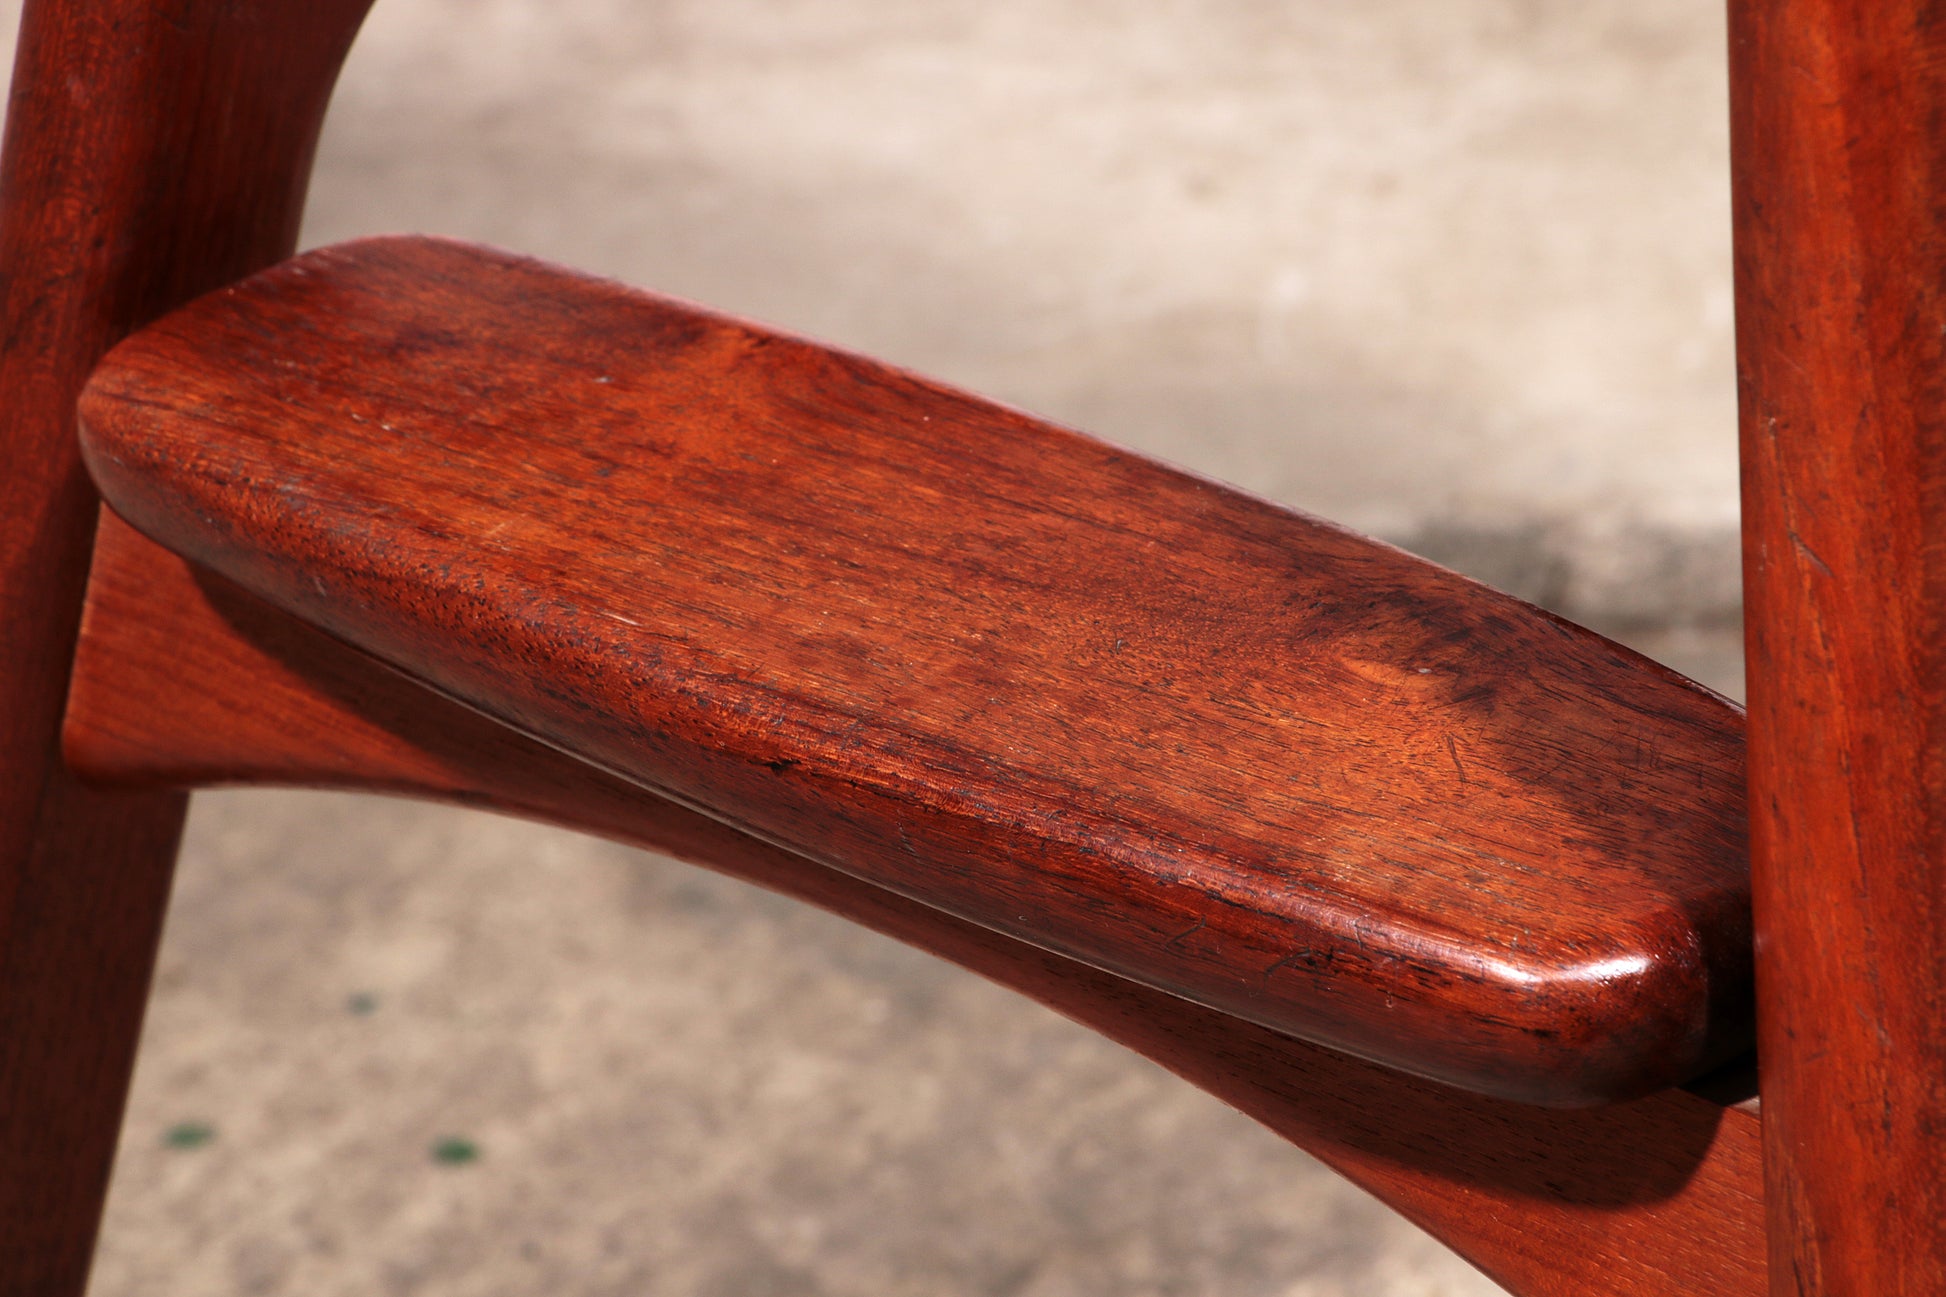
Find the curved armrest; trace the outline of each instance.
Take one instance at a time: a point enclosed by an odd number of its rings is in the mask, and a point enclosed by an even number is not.
[[[1274,1029],[1487,1093],[1564,1105],[1628,1097],[1684,1079],[1748,1044],[1750,954],[1738,711],[1720,698],[1598,636],[1386,546],[893,369],[632,290],[485,249],[425,239],[381,239],[309,253],[168,316],[111,352],[82,399],[83,450],[109,502],[143,532],[266,599],[506,724],[783,847],[993,928]]]

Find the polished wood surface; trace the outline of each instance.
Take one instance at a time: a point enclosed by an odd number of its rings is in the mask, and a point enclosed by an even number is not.
[[[1898,0],[1861,5],[1824,0],[1733,2],[1733,119],[1755,886],[1773,1293],[1929,1297],[1946,1291],[1946,702],[1946,130],[1946,20],[1934,5]]]
[[[57,737],[97,508],[74,446],[74,393],[103,350],[125,332],[188,298],[282,257],[292,249],[315,135],[335,73],[365,0],[314,0],[303,5],[229,0],[29,0],[18,47],[0,173],[0,740],[0,1292],[25,1297],[77,1297],[83,1287],[119,1124],[182,813],[180,794],[112,792],[79,785],[57,760]]]
[[[1764,1290],[1758,1117],[1677,1091],[1606,1109],[1554,1111],[1466,1094],[1313,1047],[1002,936],[755,839],[570,758],[437,695],[142,538],[110,515],[103,520],[66,731],[70,761],[89,778],[123,785],[265,783],[383,790],[437,798],[561,823],[668,852],[819,905],[949,959],[1026,994],[1152,1058],[1330,1163],[1524,1297],[1752,1296]]]
[[[429,239],[385,239],[314,252],[172,315],[116,349],[82,397],[83,449],[108,498],[142,530],[319,626],[508,723],[767,839],[988,927],[1257,1023],[1485,1093],[1559,1105],[1619,1100],[1679,1082],[1746,1047],[1750,1020],[1739,712],[1721,698],[1606,640],[1404,553],[884,366],[512,255]]]
[[[242,780],[392,789],[547,818],[672,851],[842,912],[1018,988],[1158,1060],[1317,1153],[1523,1294],[1755,1293],[1766,1284],[1756,1113],[1672,1091],[1596,1111],[1547,1111],[1455,1090],[1291,1039],[1266,1022],[1497,1092],[1569,1102],[1634,1093],[1736,1049],[1750,1018],[1745,896],[1755,893],[1773,1294],[1946,1292],[1946,887],[1942,887],[1942,389],[1941,26],[1917,1],[1732,0],[1733,96],[1749,611],[1753,884],[1745,881],[1735,712],[1601,641],[1359,540],[867,363],[604,289],[590,323],[534,332],[519,264],[457,339],[433,290],[414,323],[315,300],[348,285],[285,281],[225,343],[296,362],[255,390],[258,418],[224,427],[238,389],[177,333],[144,381],[198,372],[225,405],[194,409],[174,392],[148,462],[103,460],[142,525],[238,577],[252,595],[111,523],[103,535],[67,737],[81,782],[54,755],[96,503],[75,455],[69,413],[82,376],[112,341],[185,300],[289,253],[323,100],[367,0],[29,0],[0,171],[0,1017],[0,1292],[73,1297],[83,1288],[187,782]],[[600,770],[440,696],[257,598],[259,594],[610,770]],[[1323,752],[1289,761],[1296,698],[1330,701]],[[283,382],[345,397],[337,423],[276,404]],[[382,328],[292,345],[289,327],[380,320]],[[504,363],[436,373],[442,358],[489,346]],[[460,384],[467,420],[431,417]],[[640,459],[604,456],[612,439],[669,457]],[[1130,517],[1167,520],[1145,552]],[[588,425],[590,409],[662,420]],[[617,661],[655,663],[647,692]],[[969,662],[1006,663],[1001,690]]]

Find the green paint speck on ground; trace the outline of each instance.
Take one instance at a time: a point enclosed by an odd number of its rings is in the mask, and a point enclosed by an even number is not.
[[[346,1006],[349,1012],[356,1015],[368,1015],[374,1012],[378,1006],[378,1000],[375,995],[364,992],[357,992],[347,997]]]
[[[200,1122],[184,1122],[170,1127],[164,1136],[165,1146],[177,1149],[193,1149],[210,1143],[215,1137],[216,1132],[213,1126]]]
[[[479,1157],[479,1150],[476,1144],[467,1139],[458,1137],[446,1137],[435,1141],[431,1148],[432,1159],[437,1162],[449,1165],[458,1165],[473,1162]]]

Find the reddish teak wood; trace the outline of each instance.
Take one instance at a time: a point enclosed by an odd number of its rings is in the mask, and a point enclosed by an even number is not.
[[[95,515],[95,498],[74,450],[72,401],[90,365],[120,335],[191,296],[274,261],[291,250],[323,103],[366,0],[319,0],[299,6],[212,0],[36,0],[25,7],[0,166],[0,741],[0,1291],[37,1297],[75,1297],[84,1282],[132,1059],[182,808],[179,794],[108,792],[76,784],[57,759],[57,737]]]
[[[120,344],[81,399],[83,451],[110,502],[146,532],[291,611],[513,726],[815,859],[1006,933],[1248,1020],[1485,1093],[1555,1104],[1613,1101],[1681,1082],[1748,1045],[1748,939],[1738,712],[1718,697],[1606,640],[1411,556],[890,368],[526,259],[440,240],[387,238],[311,253],[203,299]]]
[[[579,762],[434,694],[142,538],[110,515],[101,531],[66,734],[71,761],[88,776],[124,784],[245,782],[378,789],[483,806],[585,829],[675,854],[795,896],[932,951],[1047,1004],[1162,1064],[1304,1147],[1422,1225],[1515,1292],[1536,1297],[1603,1294],[1752,1297],[1764,1288],[1758,1118],[1675,1090],[1620,1107],[1562,1113],[1465,1094],[1310,1046],[1008,938],[771,846]]]
[[[1946,135],[1946,22],[1935,5],[1897,0],[1862,5],[1823,0],[1733,3],[1733,111],[1756,908],[1773,1293],[1936,1296],[1946,1287],[1946,626]]]
[[[1713,701],[1567,627],[1347,537],[899,375],[691,312],[664,313],[653,352],[679,371],[650,404],[717,431],[670,445],[666,487],[748,527],[723,541],[665,510],[660,531],[582,503],[576,535],[507,505],[576,501],[589,472],[641,486],[645,469],[545,436],[511,461],[483,423],[431,420],[458,380],[535,431],[617,407],[574,386],[626,378],[643,301],[609,293],[595,323],[546,336],[574,362],[525,383],[545,347],[498,332],[509,373],[435,373],[401,419],[305,427],[356,453],[349,475],[267,434],[287,412],[261,401],[251,428],[178,405],[205,433],[146,446],[245,454],[254,482],[210,461],[107,465],[142,524],[391,661],[621,772],[602,773],[451,703],[113,526],[103,551],[69,733],[77,763],[125,780],[262,779],[383,787],[516,810],[667,848],[852,915],[1018,987],[1156,1058],[1322,1155],[1523,1293],[1751,1293],[1761,1281],[1754,1115],[1675,1092],[1592,1113],[1545,1112],[1449,1090],[1291,1040],[1238,1014],[1503,1092],[1586,1099],[1654,1083],[1642,1060],[1662,1048],[1675,1076],[1732,1047],[1744,1015],[1735,719]],[[1946,1005],[1941,871],[1942,577],[1941,56],[1938,18],[1914,1],[1736,0],[1733,67],[1752,697],[1751,775],[1774,1293],[1934,1293],[1946,1289]],[[53,752],[94,508],[67,425],[81,373],[131,326],[288,252],[322,103],[365,0],[30,0],[0,173],[0,419],[0,1287],[41,1297],[74,1297],[83,1282],[181,808],[175,793],[83,788]],[[1295,791],[1277,735],[1296,727],[1288,685],[1360,737],[1297,774],[1348,772],[1389,794],[1390,829],[1357,824],[1348,796]],[[259,322],[379,349],[388,383],[465,350],[433,316],[356,341],[341,333],[361,313],[314,301],[316,313]],[[642,778],[801,848],[795,854],[647,793]],[[645,707],[610,653],[648,649],[663,690]],[[928,437],[876,423],[888,403],[935,420]],[[730,635],[708,662],[686,635],[696,614]],[[437,501],[489,526],[440,536]],[[1518,667],[1467,652],[1484,642],[1519,645]],[[988,711],[986,663],[1018,673]],[[590,619],[659,617],[646,639]],[[1600,987],[1600,976],[1641,957],[1651,975]],[[1070,955],[1232,1010],[1194,1005]],[[878,884],[922,894],[986,925],[921,905]],[[780,357],[791,382],[748,382]],[[1163,525],[1144,555],[1134,515]],[[776,465],[761,434],[796,438]],[[782,600],[778,572],[813,579]],[[510,288],[509,321],[535,304]]]

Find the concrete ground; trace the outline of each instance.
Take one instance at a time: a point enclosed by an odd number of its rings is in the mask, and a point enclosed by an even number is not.
[[[307,242],[409,228],[477,237],[621,276],[888,357],[1385,536],[1625,637],[1730,692],[1737,692],[1734,426],[1720,14],[1679,0],[1370,0],[1357,6],[1233,0],[1106,6],[1087,0],[383,0],[342,86],[319,165]],[[401,804],[304,793],[210,793],[196,802],[92,1291],[100,1297],[170,1294],[1179,1294],[1452,1297],[1496,1291],[1459,1261],[1242,1117],[1032,1005],[820,914],[671,863],[524,825]]]

